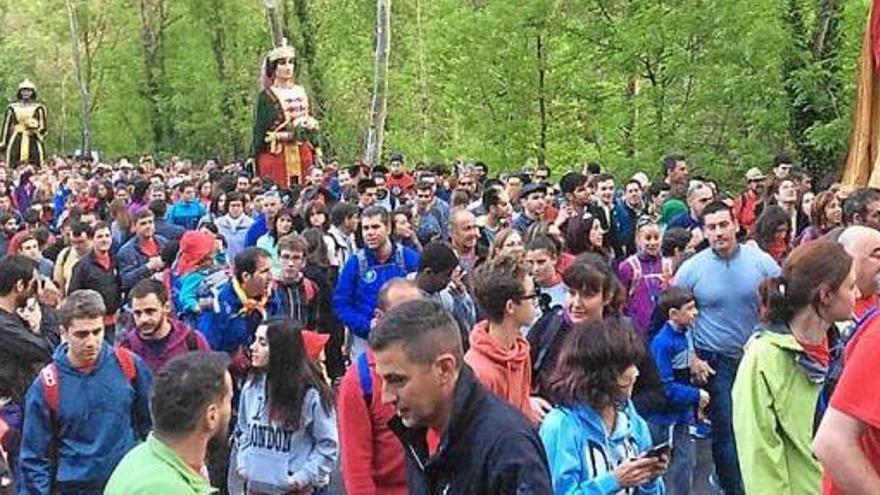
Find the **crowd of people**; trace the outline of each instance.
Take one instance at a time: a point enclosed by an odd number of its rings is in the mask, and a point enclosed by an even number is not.
[[[871,391],[880,383],[871,358],[880,350],[880,189],[843,190],[832,176],[814,179],[785,154],[748,171],[730,193],[710,178],[691,175],[687,157],[675,154],[631,177],[617,177],[594,162],[565,172],[542,166],[492,174],[485,163],[411,164],[396,151],[381,166],[344,165],[328,157],[283,188],[245,163],[138,160],[109,163],[56,158],[43,167],[0,168],[0,494],[447,494],[880,493],[880,404]],[[712,445],[708,479],[698,479],[698,441]]]

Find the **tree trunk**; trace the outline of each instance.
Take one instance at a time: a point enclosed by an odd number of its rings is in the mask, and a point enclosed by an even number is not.
[[[373,85],[370,118],[365,145],[364,160],[371,166],[380,163],[387,112],[388,76],[391,34],[390,26],[391,8],[391,0],[377,0],[376,7],[376,45],[374,59]]]
[[[319,121],[324,114],[326,105],[324,93],[324,87],[323,72],[317,60],[317,35],[318,28],[309,7],[310,3],[315,3],[308,0],[294,0],[294,7],[299,26],[299,30],[301,34],[302,48],[298,56],[308,75],[308,86],[312,111],[314,115]]]
[[[278,10],[276,0],[263,0],[263,4],[266,10],[268,26],[272,41],[272,46],[276,47],[281,45],[284,38],[281,19]]]
[[[240,157],[244,152],[242,145],[243,140],[234,124],[235,118],[235,101],[232,86],[229,82],[228,66],[226,54],[227,34],[225,29],[209,29],[212,52],[219,81],[224,82],[221,86],[221,112],[225,122],[224,126],[231,134],[233,157]],[[222,26],[224,19],[224,9],[223,0],[211,0],[206,20],[207,26]],[[229,149],[222,146],[218,146],[219,149]]]
[[[83,72],[80,52],[79,47],[79,38],[75,8],[73,4],[73,0],[66,0],[66,5],[68,13],[71,43],[76,75],[80,94],[81,112],[81,148],[83,156],[91,156],[91,117],[90,113],[91,105],[90,101],[89,88]]]
[[[546,63],[545,36],[543,32],[543,28],[539,28],[536,46],[537,50],[538,86],[539,121],[540,127],[538,153],[538,166],[546,166],[547,134],[547,128],[546,91],[545,81],[546,75]]]
[[[139,0],[140,8],[142,47],[144,52],[145,86],[142,92],[147,101],[149,120],[153,136],[154,148],[162,150],[173,141],[174,134],[170,118],[163,109],[166,83],[165,52],[164,35],[171,22],[169,15],[167,0]]]

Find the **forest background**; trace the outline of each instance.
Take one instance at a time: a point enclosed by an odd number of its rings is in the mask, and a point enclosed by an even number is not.
[[[839,169],[847,147],[857,63],[867,14],[866,0],[368,0],[278,0],[282,30],[298,51],[298,79],[306,87],[326,138],[325,151],[347,162],[362,156],[370,115],[378,5],[389,4],[391,30],[384,151],[403,149],[411,162],[468,159],[482,159],[494,170],[518,170],[525,164],[545,163],[559,172],[595,159],[620,175],[642,169],[657,176],[661,157],[671,151],[688,155],[695,166],[725,182],[738,181],[742,170],[755,165],[767,170],[774,154],[788,149],[817,174]],[[49,111],[48,152],[68,154],[81,146],[80,89],[74,68],[68,7],[75,17],[83,80],[89,92],[93,148],[106,158],[147,153],[194,158],[242,159],[249,155],[259,62],[272,43],[264,5],[258,0],[0,0],[0,94],[12,98],[21,79],[31,77]]]

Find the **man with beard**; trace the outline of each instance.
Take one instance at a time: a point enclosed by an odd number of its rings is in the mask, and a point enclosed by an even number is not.
[[[51,359],[51,348],[49,342],[41,336],[30,331],[26,322],[17,314],[17,310],[26,306],[29,299],[35,292],[39,276],[34,261],[20,255],[11,255],[0,260],[0,401],[8,401],[0,410],[0,421],[7,423],[10,429],[3,437],[3,447],[9,455],[9,462],[13,470],[17,462],[18,444],[22,420],[22,407],[25,391],[42,366]]]
[[[90,289],[73,291],[62,304],[59,311],[64,342],[56,351],[52,362],[43,369],[28,390],[25,401],[25,418],[21,443],[19,493],[47,495],[57,493],[100,494],[117,463],[139,442],[145,438],[151,427],[148,404],[151,372],[140,358],[123,348],[112,348],[104,339],[104,322],[105,307],[100,294]]]
[[[155,494],[198,495],[213,493],[214,489],[203,475],[204,462],[211,445],[227,442],[233,392],[231,376],[227,370],[228,358],[220,352],[185,354],[170,361],[156,376],[150,403],[154,429],[145,442],[128,453],[113,473],[104,493],[108,495],[151,495]]]
[[[131,312],[135,327],[127,332],[120,340],[118,345],[130,349],[144,360],[154,373],[163,367],[172,358],[193,351],[209,351],[210,347],[202,335],[179,321],[171,319],[168,292],[162,283],[153,279],[144,279],[137,283],[131,291]]]

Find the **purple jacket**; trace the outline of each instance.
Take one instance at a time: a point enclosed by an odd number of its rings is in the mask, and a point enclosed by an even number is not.
[[[618,271],[620,279],[628,293],[627,315],[632,319],[635,329],[644,336],[647,332],[655,306],[663,289],[668,285],[667,275],[663,271],[663,265],[662,258],[641,252],[624,260],[619,264]]]
[[[125,333],[117,345],[126,347],[143,359],[153,373],[157,372],[166,362],[175,357],[191,351],[211,351],[210,346],[202,335],[197,331],[176,320],[171,320],[172,330],[161,344],[145,341],[139,336],[136,329],[132,329]]]

